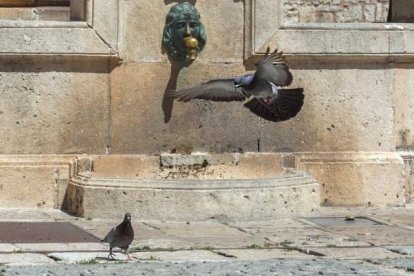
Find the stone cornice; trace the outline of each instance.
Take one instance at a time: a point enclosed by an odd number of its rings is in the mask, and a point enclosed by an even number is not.
[[[0,57],[19,55],[56,55],[104,57],[118,57],[118,43],[117,39],[118,31],[118,0],[102,1],[87,1],[86,14],[86,18],[84,22],[76,21],[67,22],[53,21],[22,21],[0,20]]]
[[[333,58],[356,58],[362,61],[406,62],[414,60],[414,24],[402,23],[309,23],[287,24],[283,22],[281,1],[275,0],[250,0],[245,3],[245,60],[254,59],[264,53],[267,47],[282,49],[286,56],[298,56],[302,59],[316,58],[329,60]]]

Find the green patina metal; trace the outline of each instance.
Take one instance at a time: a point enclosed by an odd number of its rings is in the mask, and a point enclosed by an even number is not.
[[[200,14],[194,6],[187,2],[183,2],[175,5],[171,8],[167,16],[162,41],[163,46],[170,58],[174,61],[183,61],[190,62],[195,59],[197,55],[201,52],[205,45],[206,41],[206,35],[204,27],[200,20]]]

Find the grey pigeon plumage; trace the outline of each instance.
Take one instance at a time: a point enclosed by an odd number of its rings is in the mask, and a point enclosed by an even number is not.
[[[303,88],[296,88],[292,89],[284,88],[292,83],[293,78],[284,60],[283,52],[278,52],[277,49],[269,55],[270,50],[268,47],[264,57],[257,65],[256,72],[233,78],[211,80],[195,87],[176,91],[168,91],[166,96],[186,102],[195,99],[202,99],[206,100],[227,102],[232,101],[242,101],[249,99],[251,100],[243,105],[256,115],[273,122],[284,121],[297,115],[303,104]]]
[[[123,222],[115,227],[111,229],[102,241],[109,243],[110,247],[110,251],[108,257],[109,258],[110,256],[113,260],[113,251],[112,253],[113,248],[117,247],[125,251],[127,255],[127,260],[131,260],[128,250],[129,250],[129,246],[132,242],[134,238],[134,232],[133,228],[131,224],[131,214],[126,212]]]

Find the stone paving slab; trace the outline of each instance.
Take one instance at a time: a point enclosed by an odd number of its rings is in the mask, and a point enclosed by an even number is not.
[[[16,243],[15,246],[19,248],[19,250],[26,252],[46,252],[67,251],[101,251],[109,249],[109,245],[101,243]]]
[[[53,259],[59,263],[75,264],[76,263],[81,264],[92,263],[90,262],[97,263],[104,263],[118,261],[126,261],[127,257],[126,255],[120,252],[114,252],[114,259],[108,259],[109,250],[105,252],[53,252],[46,255],[50,258]]]
[[[353,247],[370,246],[370,244],[344,235],[340,235],[313,228],[282,228],[276,233],[271,236],[267,236],[266,239],[271,243],[278,246],[280,245],[290,247]]]
[[[10,265],[25,265],[32,264],[30,265],[45,264],[55,264],[54,260],[49,258],[45,255],[41,254],[27,253],[13,253],[11,254],[0,254],[0,262],[1,264]]]
[[[163,262],[153,261],[133,263],[117,264],[113,264],[79,265],[31,266],[7,267],[3,269],[4,276],[13,275],[97,275],[103,276],[116,275],[180,275],[278,275],[327,275],[331,276],[344,275],[373,275],[382,276],[411,275],[400,269],[389,270],[377,265],[369,265],[365,262],[354,262],[345,260],[323,259],[279,259],[277,260],[255,261],[251,262],[245,261],[223,262]]]
[[[43,214],[51,219],[58,221],[62,220],[69,221],[73,221],[82,220],[82,218],[75,217],[61,211],[62,210],[56,209],[41,209],[42,214]]]
[[[133,260],[129,262],[148,261],[175,261],[173,262],[182,261],[227,261],[230,259],[223,256],[207,250],[183,250],[181,251],[162,251],[140,252],[131,253],[130,255]],[[48,256],[62,263],[84,263],[84,264],[92,262],[103,263],[111,263],[115,261],[119,261],[126,262],[127,256],[120,252],[114,252],[114,260],[108,258],[108,252],[58,252],[48,254]]]
[[[5,243],[0,243],[0,253],[10,253],[15,252],[20,250],[20,248],[13,244]]]
[[[409,255],[414,256],[414,246],[386,246],[386,248],[394,252],[396,252],[403,255]]]
[[[316,217],[306,219],[320,226],[325,227],[356,227],[367,226],[380,225],[380,223],[366,217],[365,217],[340,216],[342,217]]]
[[[255,236],[230,226],[215,222],[192,222],[188,223],[184,222],[152,222],[151,225],[163,232],[168,236],[170,240],[177,240],[178,243],[183,243],[190,244],[190,248],[197,248],[201,249],[206,247],[215,248],[239,248],[248,247],[254,244],[265,244],[265,239],[261,236]]]
[[[196,248],[196,244],[195,243],[184,240],[182,240],[175,238],[170,239],[166,238],[155,238],[153,239],[140,240],[139,242],[135,242],[131,245],[131,249],[132,251],[147,248],[154,250],[161,249],[170,250],[172,249],[179,250]]]
[[[167,251],[145,252],[134,253],[130,255],[134,257],[138,260],[147,260],[166,261],[170,262],[189,261],[193,262],[194,261],[204,262],[227,261],[231,260],[230,258],[217,254],[212,251],[208,250],[184,250],[180,251],[170,251],[172,252]]]
[[[400,226],[404,226],[404,227],[409,229],[414,230],[414,214],[414,210],[412,210],[413,213],[409,214],[404,214],[404,213],[396,215],[397,214],[384,215],[380,217],[383,220],[391,224],[399,225]]]
[[[403,257],[402,255],[380,247],[338,247],[316,247],[314,248],[305,248],[308,250],[324,255],[325,257],[343,259],[360,259],[371,258],[375,255],[375,258],[399,258]]]
[[[278,220],[259,221],[255,221],[233,222],[227,224],[232,227],[237,228],[253,235],[260,234],[264,236],[269,235],[281,233],[279,231],[280,228],[289,228],[287,227],[296,228],[310,228],[314,226],[294,219],[280,219]]]
[[[147,224],[157,229],[172,236],[181,237],[191,238],[210,237],[217,237],[222,238],[226,237],[230,238],[237,237],[245,237],[250,235],[237,229],[228,226],[221,223],[213,222],[152,222]]]
[[[253,236],[241,237],[234,236],[236,237],[230,238],[207,237],[193,238],[178,238],[177,241],[179,242],[190,243],[192,249],[203,249],[207,248],[211,249],[234,248],[246,248],[257,247],[257,246],[261,247],[265,246],[268,242],[262,237]]]
[[[286,249],[282,249],[276,248],[278,249],[228,249],[214,250],[214,252],[230,257],[234,258],[239,261],[253,261],[273,259],[284,258],[314,258],[314,256],[307,254],[302,253],[296,250]]]
[[[37,209],[4,209],[0,208],[0,221],[49,221],[53,220],[50,216],[43,212]]]
[[[75,225],[87,231],[97,237],[103,239],[110,230],[111,229],[121,223],[121,221],[106,221],[84,220],[71,222]],[[150,238],[156,238],[168,236],[166,234],[159,230],[149,226],[142,222],[136,221],[132,221],[132,225],[134,229],[135,233],[140,233],[134,236],[136,241],[143,240]]]
[[[325,228],[329,231],[336,234],[348,236],[365,242],[376,246],[399,245],[414,245],[414,230],[405,229],[400,227],[384,225],[376,225],[378,226],[344,227],[333,227]]]
[[[370,217],[393,224],[399,222],[407,221],[404,217],[408,218],[408,222],[410,217],[414,215],[414,202],[410,203],[406,203],[405,206],[397,206],[377,207],[370,206],[350,207],[320,207],[319,212],[321,216],[345,216],[349,215],[356,216],[363,216]],[[410,224],[414,223],[412,220]]]

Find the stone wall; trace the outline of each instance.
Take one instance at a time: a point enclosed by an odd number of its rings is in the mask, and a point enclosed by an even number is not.
[[[386,22],[388,14],[389,0],[284,0],[283,5],[283,19],[285,23],[320,23],[324,22],[334,23],[357,22]]]
[[[252,69],[249,58],[257,58],[262,52],[260,47],[273,42],[266,36],[276,33],[278,20],[268,19],[273,11],[266,7],[268,3],[277,6],[277,0],[261,0],[262,14],[258,19],[269,30],[260,38],[261,27],[253,31],[260,41],[253,52],[247,52],[250,35],[247,30],[257,23],[248,22],[252,17],[245,10],[249,1],[222,0],[194,1],[207,31],[207,46],[191,66],[180,69],[173,66],[161,47],[161,39],[166,15],[175,1],[159,1],[97,0],[95,4],[93,27],[70,28],[66,25],[38,27],[1,28],[0,57],[0,153],[3,157],[0,173],[0,187],[17,183],[29,191],[27,184],[34,189],[48,185],[50,195],[60,178],[50,173],[59,169],[44,170],[44,162],[33,159],[10,163],[10,158],[17,155],[97,155],[111,154],[128,155],[143,154],[154,155],[170,151],[183,145],[195,151],[216,153],[229,152],[290,152],[303,154],[301,169],[310,171],[323,186],[324,202],[332,204],[402,203],[402,162],[395,152],[397,148],[412,149],[414,145],[413,104],[413,74],[414,32],[410,30],[310,30],[284,29],[276,37],[277,42],[285,53],[294,77],[293,87],[305,87],[305,103],[298,116],[285,122],[273,123],[262,120],[238,103],[217,103],[204,101],[176,102],[168,107],[163,100],[166,89],[188,87],[210,79],[236,76]],[[340,22],[385,20],[387,1],[292,1],[284,6],[285,21],[312,22],[331,19]],[[55,204],[40,196],[36,203],[46,201],[45,206],[56,206],[61,198],[56,196]],[[376,187],[387,187],[387,195],[373,195],[372,191],[382,191]],[[29,164],[26,175],[16,164]],[[321,17],[315,16],[330,7],[337,7]],[[47,183],[33,176],[43,173]],[[94,46],[92,37],[103,41]],[[355,197],[361,190],[366,192],[364,196]],[[0,203],[12,204],[6,199],[0,199]],[[32,168],[39,168],[40,173],[32,172]],[[75,38],[84,35],[91,40]],[[4,42],[7,35],[11,38],[8,43]],[[111,26],[105,25],[109,18]],[[120,62],[114,66],[114,59]]]

